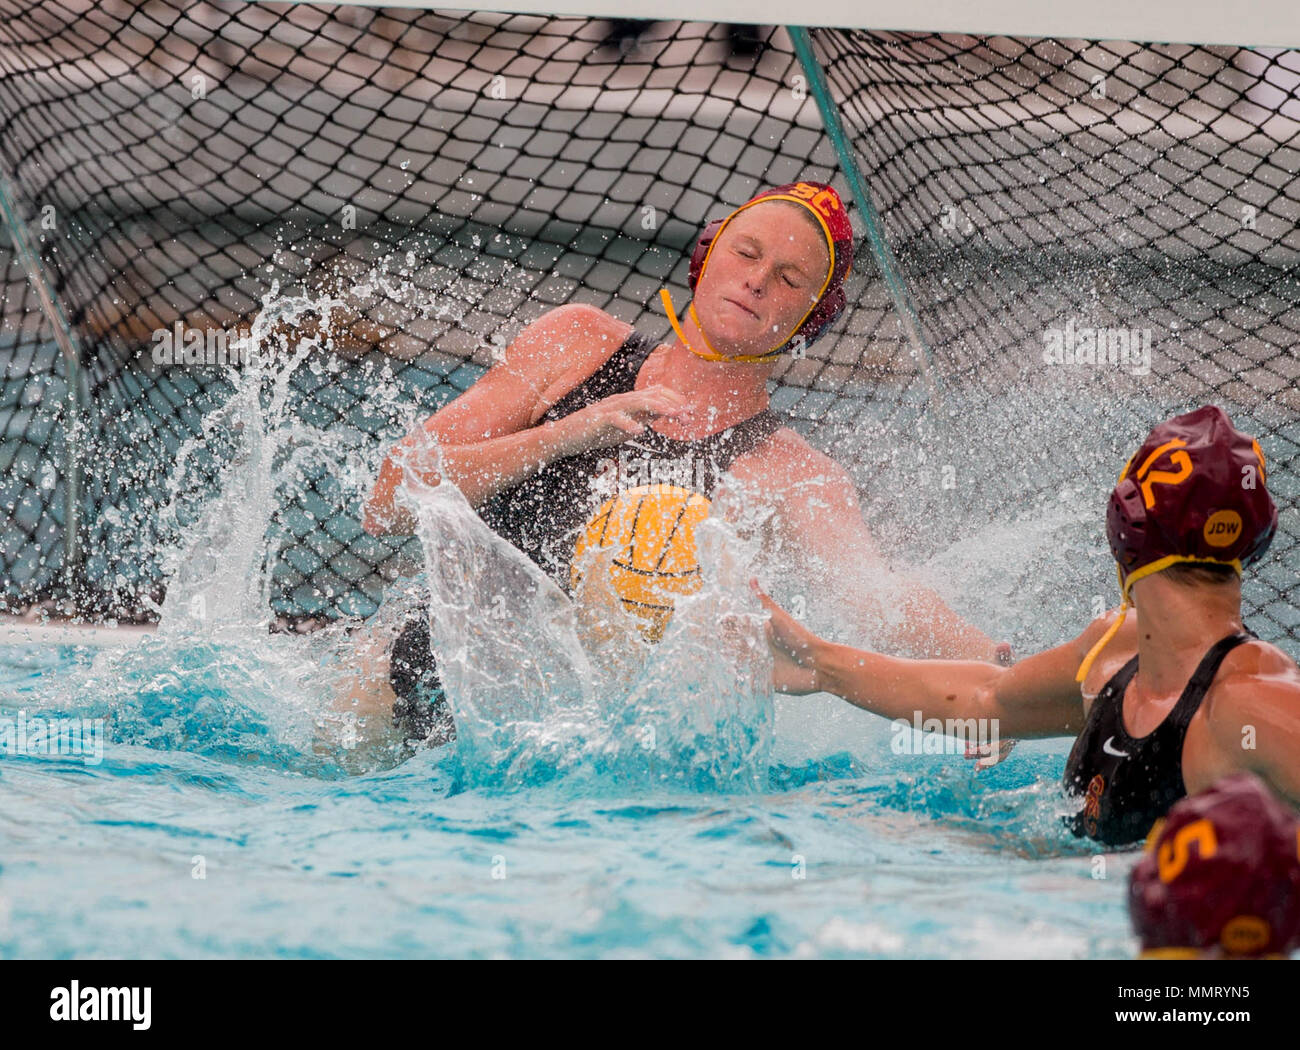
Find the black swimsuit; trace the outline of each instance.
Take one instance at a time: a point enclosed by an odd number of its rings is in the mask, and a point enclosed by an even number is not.
[[[752,450],[787,423],[772,410],[763,410],[731,427],[697,440],[676,440],[650,430],[615,447],[592,450],[556,460],[515,487],[496,494],[478,509],[488,527],[527,555],[565,591],[570,589],[570,565],[577,535],[610,490],[608,486],[615,476],[624,484],[670,482],[712,498],[722,476],[739,456]],[[399,700],[394,709],[395,722],[413,736],[423,739],[439,726],[444,727],[444,740],[454,735],[430,645],[426,605],[412,613],[392,649],[390,681]],[[655,347],[653,341],[634,330],[604,364],[543,414],[537,425],[564,417],[614,394],[632,391],[643,364]]]
[[[740,455],[752,450],[785,423],[771,410],[763,410],[730,428],[697,440],[676,440],[650,430],[615,447],[590,450],[552,462],[517,486],[484,502],[479,514],[492,530],[525,553],[566,591],[570,587],[569,569],[578,532],[603,500],[601,482],[617,471],[622,478],[643,478],[646,483],[673,482],[712,498],[720,478]],[[539,425],[571,414],[612,395],[631,391],[655,343],[634,330],[616,352],[591,376],[554,405],[539,419]]]
[[[1067,822],[1077,836],[1088,836],[1110,846],[1128,845],[1144,839],[1156,819],[1165,816],[1171,806],[1186,794],[1181,765],[1185,733],[1228,652],[1255,636],[1248,631],[1227,636],[1211,647],[1195,670],[1174,707],[1156,729],[1143,738],[1133,738],[1125,729],[1123,719],[1123,697],[1139,666],[1135,655],[1106,683],[1091,707],[1084,730],[1071,749],[1064,776],[1065,792],[1083,799],[1083,808]]]

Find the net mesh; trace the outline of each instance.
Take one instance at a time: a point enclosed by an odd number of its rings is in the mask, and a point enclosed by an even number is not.
[[[175,464],[184,456],[199,489],[213,485],[230,451],[206,422],[231,393],[231,371],[214,365],[157,363],[158,331],[230,334],[250,326],[269,293],[334,297],[327,348],[289,376],[289,412],[310,427],[340,435],[339,458],[305,458],[276,504],[271,606],[283,617],[369,615],[388,581],[420,560],[414,539],[369,537],[358,524],[362,479],[388,442],[471,384],[526,324],[560,303],[590,302],[660,340],[671,336],[656,295],[665,285],[684,298],[688,254],[702,226],[765,186],[806,178],[831,181],[849,201],[849,184],[785,29],[761,27],[756,54],[735,53],[724,25],[643,22],[633,45],[610,43],[608,22],[520,15],[168,0],[0,0],[0,179],[35,260],[22,258],[10,228],[0,233],[4,602],[11,610],[49,599],[86,614],[142,615],[165,584],[158,552],[175,541]],[[1056,498],[1070,477],[1087,476],[1101,492],[1147,427],[1171,410],[1214,399],[1261,436],[1282,510],[1282,530],[1247,599],[1261,633],[1293,645],[1300,631],[1292,590],[1296,557],[1297,335],[1300,330],[1300,56],[1296,52],[811,29],[811,39],[925,341],[910,341],[865,242],[848,289],[851,308],[805,357],[781,363],[772,400],[816,446],[855,438],[853,471],[873,520],[922,555],[1003,512],[1009,488],[1025,508]],[[1077,350],[1099,329],[1114,363],[1091,365]],[[40,307],[32,271],[59,305],[63,320]],[[73,369],[54,336],[63,322],[76,350]]]

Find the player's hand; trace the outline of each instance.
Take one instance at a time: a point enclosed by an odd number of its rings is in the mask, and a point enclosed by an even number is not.
[[[643,389],[612,395],[559,420],[554,425],[562,434],[566,445],[573,453],[614,446],[645,433],[650,422],[662,416],[674,416],[684,413],[689,407],[687,400],[680,394],[663,385],[652,385]]]
[[[767,636],[774,653],[783,653],[799,666],[806,666],[810,664],[817,636],[797,621],[760,588],[756,579],[751,579],[750,586],[755,595],[770,615]]]
[[[968,760],[972,760],[976,763],[975,768],[977,772],[993,767],[1005,759],[1016,746],[1017,741],[1013,739],[1000,739],[996,749],[987,743],[967,743],[964,757]]]
[[[813,665],[814,646],[818,640],[816,636],[792,617],[760,588],[756,580],[750,579],[751,589],[769,614],[769,620],[765,627],[765,633],[774,661],[773,684],[777,691],[799,695],[820,691],[817,681],[816,669]]]

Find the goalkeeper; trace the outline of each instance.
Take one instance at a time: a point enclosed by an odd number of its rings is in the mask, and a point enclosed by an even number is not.
[[[415,519],[398,497],[408,470],[431,486],[448,476],[493,530],[516,546],[566,589],[570,586],[575,542],[601,502],[602,465],[621,449],[686,483],[684,489],[711,500],[722,478],[771,507],[769,540],[794,554],[817,592],[861,609],[882,625],[884,645],[946,658],[993,659],[992,639],[959,618],[934,591],[908,586],[900,620],[888,624],[873,592],[888,574],[860,510],[851,478],[843,467],[813,448],[769,409],[767,383],[783,353],[816,340],[846,306],[844,283],[852,264],[852,230],[839,195],[824,183],[798,182],[762,192],[726,217],[707,224],[690,260],[692,303],[680,321],[665,289],[660,295],[677,338],[657,347],[627,324],[592,306],[575,304],[555,308],[529,325],[481,379],[395,445],[384,460],[364,508],[364,527],[374,535],[412,533]],[[391,680],[396,696],[395,717],[411,736],[447,736],[451,722],[441,699],[424,616],[415,617],[394,646]]]

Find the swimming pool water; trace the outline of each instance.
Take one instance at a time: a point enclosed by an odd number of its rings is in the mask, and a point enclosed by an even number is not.
[[[149,738],[162,719],[147,707],[109,719],[109,742],[98,766],[73,757],[0,756],[0,952],[6,957],[955,957],[1126,957],[1134,952],[1125,912],[1125,881],[1136,854],[1095,855],[1055,824],[1066,742],[1022,743],[1001,766],[977,775],[960,755],[893,755],[888,724],[823,697],[777,700],[776,748],[762,788],[752,792],[694,792],[680,787],[621,789],[617,779],[465,788],[453,754],[423,751],[392,768],[350,776],[300,750],[254,740],[257,719],[231,733],[192,731],[218,714],[211,695],[179,695],[168,726]],[[85,649],[15,648],[2,653],[1,708],[68,714],[105,713],[94,696],[74,705],[60,682],[93,683],[97,654]]]

